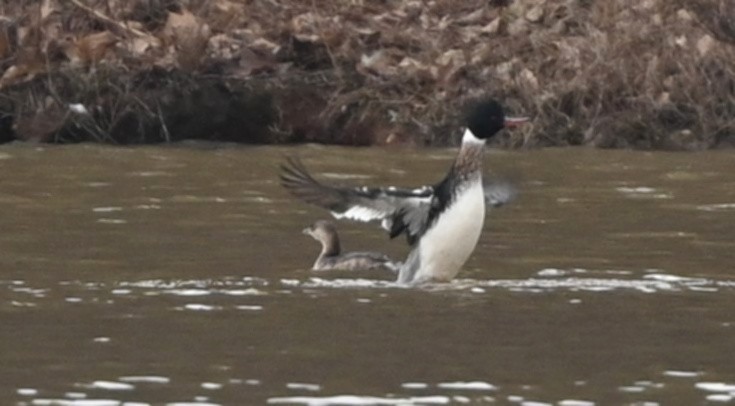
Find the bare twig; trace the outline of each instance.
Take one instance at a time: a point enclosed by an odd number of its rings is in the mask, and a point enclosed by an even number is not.
[[[72,3],[81,9],[92,15],[96,18],[121,30],[139,37],[151,37],[151,35],[147,33],[137,29],[125,25],[90,7],[84,4],[79,0],[70,0]]]
[[[164,118],[164,114],[159,103],[158,102],[156,106],[157,108],[157,113],[158,111],[157,117],[159,120],[164,137],[164,140],[168,143],[172,142],[171,141],[171,136],[169,130],[167,126]]]

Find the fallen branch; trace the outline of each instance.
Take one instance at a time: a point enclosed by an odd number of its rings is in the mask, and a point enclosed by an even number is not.
[[[121,23],[90,7],[83,3],[79,0],[70,0],[72,3],[81,9],[92,15],[96,18],[106,23],[114,26],[121,30],[139,37],[147,38],[152,36],[151,35],[143,31],[133,28]]]

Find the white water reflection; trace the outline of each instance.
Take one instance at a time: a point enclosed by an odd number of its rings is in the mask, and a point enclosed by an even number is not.
[[[647,293],[687,291],[710,293],[735,290],[735,280],[721,280],[699,277],[688,277],[664,273],[660,270],[646,270],[639,272],[620,270],[592,270],[576,268],[568,269],[549,268],[535,272],[538,276],[525,279],[498,279],[494,280],[456,279],[450,283],[430,284],[414,287],[390,281],[361,278],[347,278],[307,277],[303,279],[285,278],[271,281],[261,278],[250,277],[215,280],[210,279],[122,281],[110,284],[100,282],[72,281],[60,282],[58,288],[65,292],[64,300],[69,303],[81,303],[90,300],[97,300],[108,294],[112,297],[160,296],[165,295],[185,297],[255,297],[292,292],[303,289],[391,290],[427,292],[466,292],[478,295],[490,294],[497,289],[515,292],[535,293],[564,290],[578,292],[609,292],[623,290]],[[5,285],[9,291],[19,295],[42,299],[49,295],[51,288],[35,288],[22,281],[0,281],[0,286]],[[193,302],[177,308],[181,310],[207,311],[222,310],[223,306],[214,306],[204,302]],[[33,307],[38,303],[11,296],[9,303],[17,307]],[[262,310],[263,306],[259,303],[237,304],[239,310]],[[371,298],[355,298],[360,303],[371,303]],[[86,297],[85,292],[94,292],[94,298]]]
[[[426,383],[420,382],[405,382],[407,383],[402,383],[401,386],[402,387],[406,389],[426,389],[430,386]]]
[[[202,401],[188,402],[179,402],[167,403],[164,405],[169,406],[221,406],[221,404],[217,403],[212,403],[205,400],[200,400]]]
[[[683,378],[694,378],[702,375],[702,372],[692,371],[670,370],[666,370],[668,371],[664,371],[663,375],[665,376]]]
[[[449,391],[449,393],[436,393],[419,396],[409,396],[399,394],[386,396],[372,396],[351,394],[320,396],[272,396],[267,399],[267,404],[289,404],[315,406],[338,405],[422,405],[445,404],[476,404],[497,403],[497,397],[483,394],[469,394],[465,395],[451,394],[456,391],[481,392],[499,392],[504,389],[484,381],[447,381],[434,384],[422,382],[405,382],[399,385],[406,390],[432,390]],[[87,394],[82,392],[66,392],[64,398],[40,397],[35,399],[43,390],[28,387],[15,389],[19,396],[34,398],[18,404],[57,406],[97,406],[116,405],[125,406],[149,404],[142,402],[134,402],[105,398],[87,398]],[[171,384],[171,378],[158,375],[131,375],[120,377],[116,380],[99,380],[74,385],[90,390],[104,390],[113,393],[117,391],[128,391],[132,393],[138,389],[134,384],[165,385]],[[735,397],[735,383],[702,381],[694,383],[693,387],[704,392],[703,399],[712,402],[731,402]],[[559,400],[545,400],[536,395],[530,400],[527,395],[518,395],[512,393],[501,397],[511,403],[534,406],[543,405],[553,405],[582,406],[595,405],[595,401],[570,398]],[[639,380],[632,384],[619,386],[618,391],[632,395],[646,393],[649,389],[662,390],[668,386],[664,383],[651,380]],[[256,386],[261,384],[260,379],[236,379],[232,378],[223,383],[215,382],[201,382],[199,388],[211,391],[218,391],[228,385],[247,385]],[[322,384],[310,382],[288,382],[284,384],[285,390],[315,392],[323,390]],[[194,401],[181,401],[155,404],[200,406],[209,405],[219,405],[205,396],[196,396]],[[673,378],[690,378],[698,376],[698,372],[675,370],[664,370],[661,375]],[[533,386],[521,385],[522,390],[532,390]],[[585,386],[583,381],[572,383],[576,386]],[[657,402],[638,403],[637,404],[653,404]]]
[[[443,284],[429,284],[418,288],[427,291],[468,291],[478,294],[486,294],[488,289],[503,289],[515,292],[537,293],[547,291],[561,290],[595,292],[606,292],[618,290],[632,290],[646,293],[667,292],[689,290],[707,292],[716,292],[720,289],[735,289],[735,281],[714,280],[703,278],[692,278],[661,274],[644,275],[639,279],[626,279],[583,277],[541,278],[494,280],[457,279],[451,283]],[[316,288],[353,289],[370,288],[389,288],[404,289],[408,287],[392,282],[371,280],[367,279],[329,279],[313,277],[303,281],[287,280],[286,287]],[[565,272],[558,275],[567,275]]]
[[[91,210],[96,213],[107,213],[123,211],[123,207],[114,206],[111,206],[107,207],[95,207]]]
[[[563,400],[559,402],[558,403],[559,406],[594,406],[595,404],[594,402],[583,400],[570,399],[568,400]]]
[[[293,382],[294,383],[287,383],[286,386],[288,389],[297,390],[302,390],[316,392],[321,390],[322,386],[318,384]]]
[[[49,399],[41,398],[39,399],[35,399],[30,403],[35,406],[123,406],[131,406],[150,405],[146,403],[128,402],[124,403],[120,401],[111,399]]]
[[[735,210],[735,203],[724,203],[720,204],[711,204],[695,206],[698,210],[705,211],[713,212],[722,211]]]
[[[489,391],[493,391],[497,390],[497,387],[493,385],[486,382],[476,381],[470,382],[446,382],[438,383],[437,387],[442,389],[457,390],[468,390]]]
[[[722,382],[699,382],[695,384],[696,388],[706,391],[713,392],[729,392],[730,394],[735,396],[735,384],[726,383]]]
[[[178,310],[182,310],[203,311],[208,311],[221,310],[224,308],[221,306],[217,306],[209,305],[198,303],[190,303],[192,304],[187,304],[182,307],[177,307],[174,309]]]
[[[314,406],[319,406],[340,405],[347,406],[380,405],[444,405],[452,402],[452,398],[447,396],[431,396],[400,398],[348,395],[337,395],[339,396],[317,397],[298,396],[294,397],[277,397],[269,398],[267,404],[292,404]]]
[[[154,376],[156,375],[146,376],[143,375],[139,376],[122,376],[118,379],[123,382],[138,383],[168,384],[171,381],[169,377],[161,376]]]
[[[657,199],[669,199],[674,198],[672,194],[665,192],[661,192],[657,189],[652,187],[639,186],[641,187],[620,187],[616,188],[617,191],[627,196],[632,198]]]
[[[88,389],[97,389],[115,391],[127,391],[135,389],[135,385],[130,383],[111,381],[98,380],[90,383],[82,383],[75,385],[78,387]]]

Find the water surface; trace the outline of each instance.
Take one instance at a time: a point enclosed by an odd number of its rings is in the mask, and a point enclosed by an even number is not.
[[[0,149],[0,250],[0,404],[30,405],[451,404],[589,405],[594,404],[715,404],[735,400],[735,274],[735,161],[728,152],[678,154],[573,149],[515,152],[487,151],[487,170],[517,180],[520,197],[509,206],[489,212],[479,246],[455,283],[408,290],[381,273],[313,273],[308,270],[319,248],[299,230],[327,214],[290,198],[277,184],[277,167],[285,155],[298,153],[317,175],[337,182],[380,185],[413,186],[440,180],[455,150],[352,149],[332,147],[244,147],[197,145],[128,148],[86,145],[41,147],[19,144]],[[391,241],[375,226],[338,223],[345,249],[382,251],[400,259],[408,253],[405,241]]]

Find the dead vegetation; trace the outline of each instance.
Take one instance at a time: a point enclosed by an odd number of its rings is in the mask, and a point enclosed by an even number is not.
[[[534,123],[497,141],[506,146],[592,145],[599,147],[702,149],[735,144],[735,7],[730,0],[517,0],[513,1],[385,0],[274,1],[270,0],[24,0],[0,4],[0,138],[55,142],[95,141],[121,143],[161,142],[192,138],[245,142],[323,142],[359,145],[382,144],[452,144],[463,103],[486,92],[502,100],[511,112],[531,115]]]

